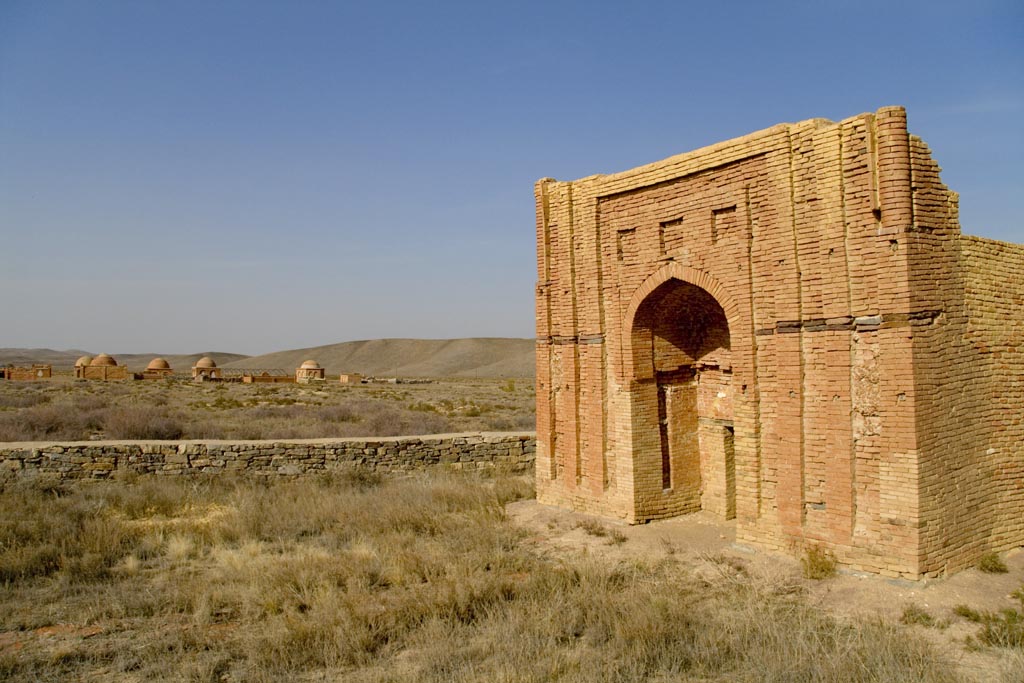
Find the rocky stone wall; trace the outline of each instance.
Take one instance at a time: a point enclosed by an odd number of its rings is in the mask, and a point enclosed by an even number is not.
[[[258,476],[292,477],[327,472],[348,467],[361,467],[381,471],[410,472],[438,465],[459,469],[500,469],[512,472],[528,472],[533,470],[536,445],[533,433],[466,433],[462,434],[317,440],[216,441],[141,441],[46,443],[41,442],[0,444],[0,480],[20,477],[46,475],[66,479],[107,478],[119,472],[162,475],[185,475],[199,473],[241,472]]]

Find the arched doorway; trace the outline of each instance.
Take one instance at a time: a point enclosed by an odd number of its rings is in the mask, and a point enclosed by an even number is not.
[[[676,515],[706,509],[728,519],[735,516],[735,474],[733,424],[732,368],[729,326],[725,310],[709,292],[695,285],[672,277],[651,291],[636,310],[631,327],[634,477],[638,518],[647,519]]]

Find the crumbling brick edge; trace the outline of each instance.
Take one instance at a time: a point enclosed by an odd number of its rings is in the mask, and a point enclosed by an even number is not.
[[[227,472],[270,477],[293,477],[326,473],[354,466],[385,472],[414,472],[440,465],[461,470],[500,470],[515,473],[533,472],[537,440],[532,432],[510,433],[476,432],[467,433],[388,437],[243,441],[237,440],[41,442],[0,443],[0,481],[41,476],[63,479],[106,479],[121,473],[164,475],[213,474]]]

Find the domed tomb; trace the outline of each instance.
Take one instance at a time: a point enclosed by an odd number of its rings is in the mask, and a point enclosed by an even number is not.
[[[192,370],[192,376],[194,380],[218,379],[222,379],[222,372],[212,358],[208,356],[204,356],[198,360]]]
[[[321,381],[325,380],[325,369],[321,367],[317,361],[310,359],[303,362],[300,367],[296,369],[296,382],[303,383],[308,383],[314,381]]]
[[[75,378],[80,379],[105,381],[110,380],[120,380],[129,379],[128,371],[126,366],[119,366],[116,360],[108,354],[102,353],[94,357],[84,356],[75,361]]]
[[[165,358],[158,357],[151,360],[144,371],[140,374],[135,375],[136,379],[163,379],[171,376],[174,372]]]

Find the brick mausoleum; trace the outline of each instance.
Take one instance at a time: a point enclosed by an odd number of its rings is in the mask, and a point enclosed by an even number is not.
[[[537,312],[537,497],[545,503],[637,522],[706,510],[736,521],[738,542],[796,552],[809,545],[828,547],[846,567],[907,577],[935,575],[969,566],[983,553],[1024,543],[1024,246],[960,235],[957,194],[944,187],[926,144],[908,132],[904,109],[888,107],[836,123],[821,119],[782,125],[624,172],[567,182],[544,179],[536,184],[538,263]]]

